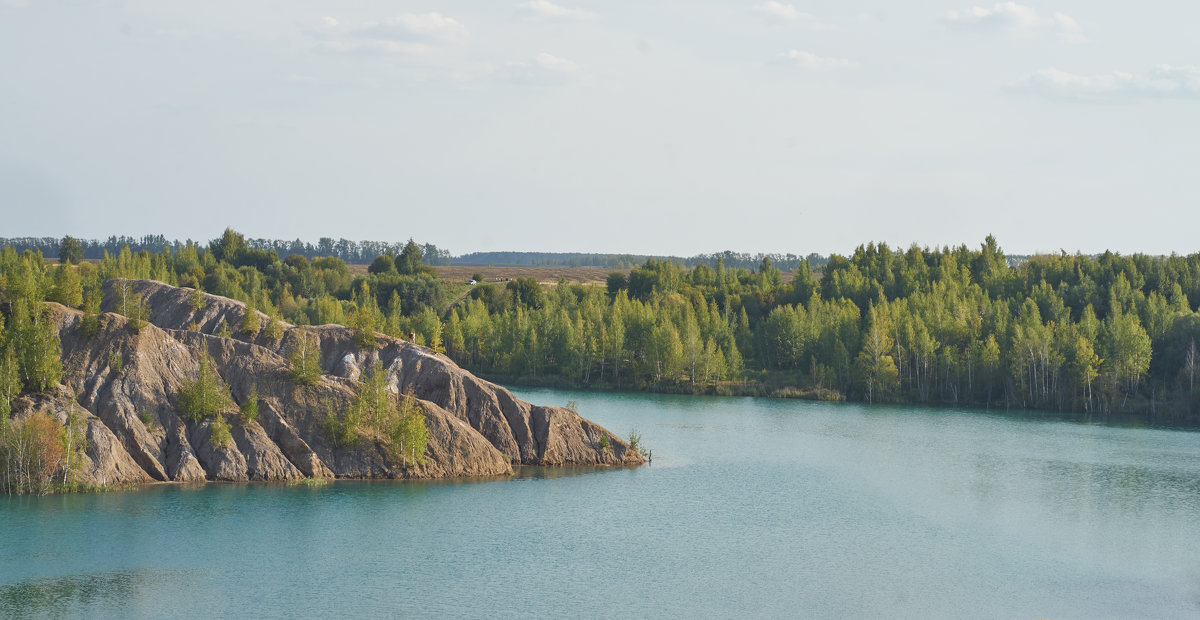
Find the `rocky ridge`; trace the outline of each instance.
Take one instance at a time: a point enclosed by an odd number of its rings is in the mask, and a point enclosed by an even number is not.
[[[84,481],[99,484],[142,483],[154,481],[279,481],[305,477],[336,478],[439,478],[507,475],[513,465],[635,465],[643,458],[616,435],[568,409],[524,403],[502,387],[477,378],[430,349],[377,334],[376,347],[357,347],[351,329],[333,325],[302,327],[283,324],[283,336],[276,343],[263,334],[219,337],[222,322],[235,331],[247,309],[242,302],[205,293],[201,310],[194,310],[188,299],[194,291],[147,280],[127,281],[127,292],[142,294],[150,310],[148,323],[135,334],[117,308],[116,282],[107,282],[99,332],[88,338],[81,332],[82,312],[50,303],[61,337],[64,377],[56,393],[27,396],[15,409],[54,411],[63,422],[72,407],[86,418],[89,445],[81,474]],[[380,439],[367,436],[349,446],[334,447],[323,427],[327,406],[339,411],[350,405],[361,370],[378,359],[394,393],[412,389],[424,414],[429,437],[423,465],[404,467],[390,459]],[[203,355],[208,355],[237,403],[243,403],[257,386],[259,419],[244,423],[236,415],[228,416],[234,442],[218,448],[209,439],[211,422],[190,422],[179,414],[177,394],[184,383],[194,378]],[[289,380],[287,355],[305,333],[318,342],[323,375],[314,386],[298,387]],[[269,320],[259,312],[262,327]]]

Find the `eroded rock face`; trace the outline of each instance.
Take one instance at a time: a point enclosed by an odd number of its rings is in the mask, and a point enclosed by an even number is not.
[[[224,338],[214,335],[223,323],[236,331],[247,308],[241,302],[204,294],[204,307],[195,311],[188,302],[191,291],[152,281],[107,282],[99,332],[88,338],[80,331],[82,313],[51,303],[62,341],[64,376],[58,394],[41,397],[38,409],[56,411],[63,421],[73,401],[87,417],[90,445],[84,478],[97,483],[222,480],[285,480],[303,477],[377,478],[494,476],[510,473],[512,464],[616,465],[642,463],[642,459],[614,434],[564,408],[535,406],[519,400],[503,388],[466,373],[446,357],[420,347],[378,334],[378,346],[363,349],[355,344],[351,330],[340,326],[296,327],[285,324],[283,337],[275,343],[262,334]],[[424,465],[406,467],[390,458],[382,443],[368,436],[350,446],[336,447],[328,440],[323,424],[328,406],[340,412],[350,405],[361,370],[378,359],[395,393],[412,389],[425,416],[428,436]],[[220,447],[210,441],[210,422],[185,420],[178,410],[177,394],[184,383],[195,377],[201,357],[207,354],[239,405],[257,388],[259,419],[245,423],[236,415],[227,416],[233,440]],[[289,380],[286,356],[303,333],[317,338],[324,375],[316,385],[300,388]],[[149,323],[135,334],[118,311],[116,286],[144,296],[150,308]],[[611,438],[608,449],[599,448],[604,434]]]

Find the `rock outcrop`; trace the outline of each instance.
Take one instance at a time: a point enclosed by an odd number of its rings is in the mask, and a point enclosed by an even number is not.
[[[432,350],[377,334],[376,347],[357,347],[352,330],[339,326],[299,327],[283,324],[282,337],[274,342],[262,333],[220,338],[223,323],[236,331],[247,308],[239,301],[203,294],[203,304],[188,304],[193,291],[153,281],[108,282],[98,332],[89,337],[82,332],[83,313],[51,303],[62,344],[64,377],[57,393],[29,399],[24,408],[55,411],[62,421],[72,406],[86,418],[89,447],[82,474],[86,481],[100,483],[284,480],[306,477],[385,478],[433,478],[506,475],[513,465],[613,465],[642,463],[642,457],[611,432],[569,410],[528,404],[498,385],[477,378]],[[356,383],[365,366],[380,361],[393,393],[412,390],[425,417],[428,439],[423,465],[394,462],[380,439],[368,436],[339,448],[329,440],[324,424],[328,408],[343,412],[352,402]],[[252,423],[228,415],[233,441],[219,447],[210,440],[211,421],[189,421],[179,413],[179,388],[196,376],[201,358],[207,354],[237,403],[243,403],[257,388],[259,417]],[[300,388],[290,380],[288,354],[303,336],[317,341],[323,375],[315,385]],[[117,284],[144,298],[150,310],[148,323],[135,333],[118,310]],[[260,313],[261,326],[269,319]]]

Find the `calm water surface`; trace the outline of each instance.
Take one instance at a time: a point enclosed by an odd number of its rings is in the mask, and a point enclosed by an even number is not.
[[[449,483],[339,483],[315,489],[266,485],[166,486],[130,493],[0,500],[0,617],[310,617],[333,616],[476,617],[647,617],[1200,618],[1200,432],[1103,426],[979,412],[742,399],[600,394],[520,389],[517,396],[546,405],[578,400],[581,413],[624,435],[635,426],[655,453],[653,466],[614,470],[526,470],[514,479]]]

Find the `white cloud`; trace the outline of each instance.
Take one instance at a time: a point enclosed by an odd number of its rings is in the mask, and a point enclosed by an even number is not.
[[[364,38],[403,41],[431,41],[462,42],[469,38],[470,34],[466,27],[455,19],[433,12],[420,14],[402,14],[389,21],[369,24],[354,30],[353,34]]]
[[[1082,28],[1075,19],[1059,12],[1049,16],[1042,14],[1032,7],[1014,2],[1000,2],[989,8],[976,6],[968,9],[949,11],[942,20],[953,27],[986,31],[999,31],[1022,37],[1030,37],[1043,32],[1053,33],[1065,41],[1077,43],[1086,41]]]
[[[856,67],[857,63],[844,59],[818,56],[809,52],[792,49],[787,52],[777,54],[775,61],[776,63],[792,65],[808,69],[816,69],[825,70]]]
[[[336,18],[329,16],[321,17],[318,26],[309,31],[311,35],[321,40],[317,47],[324,51],[340,53],[372,53],[414,56],[431,56],[441,48],[461,44],[470,39],[470,31],[459,21],[434,12],[420,14],[402,14],[390,20],[379,22],[368,22],[355,25],[344,25]]]
[[[803,14],[796,9],[793,5],[780,3],[775,1],[770,1],[763,4],[753,7],[753,10],[774,19],[785,20],[789,21],[799,19]]]
[[[1142,74],[1122,72],[1094,75],[1078,75],[1052,68],[1035,72],[1010,85],[1013,90],[1032,93],[1052,98],[1075,100],[1092,100],[1174,98],[1187,99],[1200,98],[1200,67],[1160,65]]]
[[[813,30],[833,30],[831,26],[821,23],[815,16],[799,11],[794,5],[773,1],[751,7],[753,11],[762,15],[769,21],[779,23],[796,23]]]
[[[24,8],[28,6],[27,0],[0,0],[0,6],[19,9]]]
[[[569,8],[554,4],[546,0],[531,0],[518,5],[518,11],[531,16],[554,19],[584,21],[598,18],[597,14],[585,10]]]
[[[563,73],[572,73],[578,71],[578,65],[571,61],[543,52],[536,57],[535,62],[538,66],[546,70]]]
[[[501,79],[518,84],[529,85],[549,85],[563,83],[579,72],[579,66],[572,61],[543,52],[537,55],[532,61],[507,63],[497,74]]]

